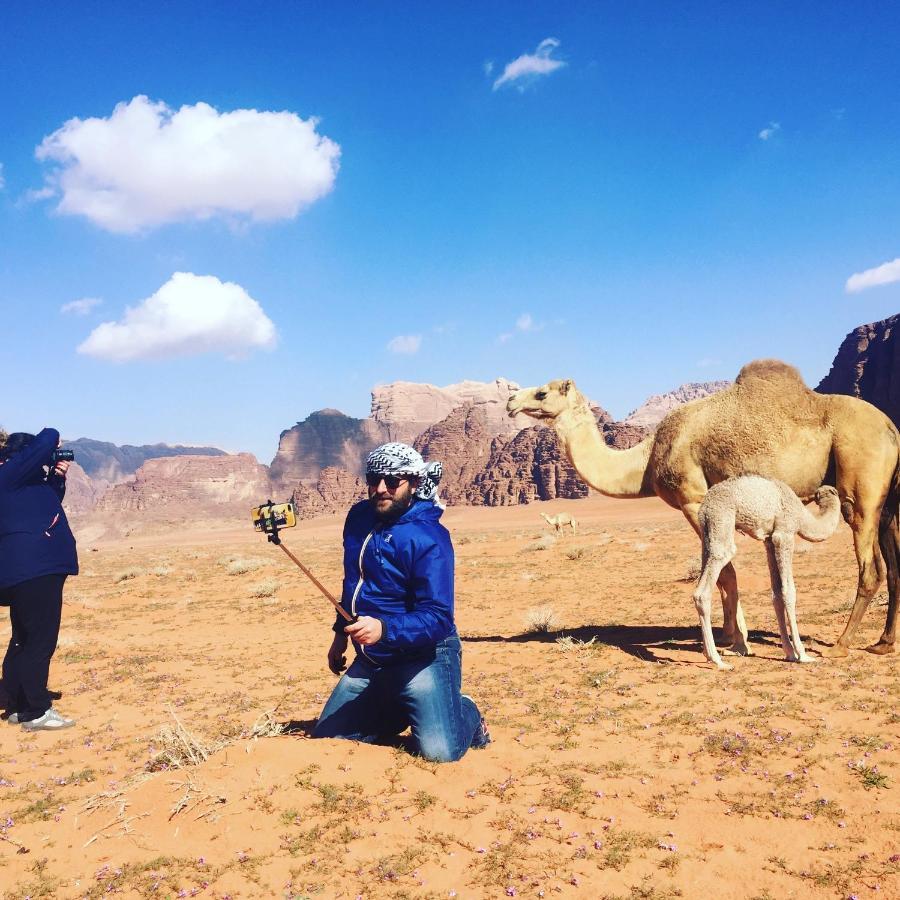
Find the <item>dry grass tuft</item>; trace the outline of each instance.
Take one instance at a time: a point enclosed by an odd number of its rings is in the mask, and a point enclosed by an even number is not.
[[[702,572],[702,562],[699,557],[693,559],[687,566],[684,574],[678,580],[683,583],[693,583],[698,580]]]
[[[521,552],[545,551],[550,549],[556,544],[557,540],[555,537],[548,535],[544,535],[526,545]]]
[[[222,748],[225,743],[207,744],[187,730],[174,712],[169,710],[174,725],[164,725],[153,739],[154,746],[159,748],[146,764],[146,769],[151,772],[199,765],[207,760],[211,754]]]
[[[530,608],[525,615],[525,629],[526,633],[548,633],[557,630],[560,626],[559,618],[553,608],[549,606]]]
[[[250,587],[248,594],[252,598],[266,598],[273,597],[279,586],[279,581],[273,577],[262,581]]]

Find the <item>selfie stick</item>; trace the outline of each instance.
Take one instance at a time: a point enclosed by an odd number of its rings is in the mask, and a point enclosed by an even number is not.
[[[332,604],[340,615],[347,621],[351,623],[356,621],[356,618],[349,614],[321,583],[282,542],[279,534],[278,525],[270,509],[270,514],[261,516],[262,529],[267,535],[268,540],[281,548],[285,553],[316,586],[319,590]]]

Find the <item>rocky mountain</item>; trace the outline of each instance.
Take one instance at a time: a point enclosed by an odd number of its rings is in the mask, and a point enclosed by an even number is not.
[[[97,506],[98,511],[118,512],[125,511],[176,512],[189,521],[192,516],[211,512],[249,515],[249,509],[267,500],[272,494],[267,468],[259,463],[251,453],[241,453],[234,455],[210,456],[193,455],[151,459],[138,469],[133,480],[113,486],[100,497]]]
[[[366,484],[362,478],[343,469],[335,467],[326,467],[320,472],[314,487],[301,482],[296,485],[291,495],[299,519],[306,519],[328,514],[345,513],[351,505],[367,496]]]
[[[652,429],[673,409],[688,402],[713,394],[729,386],[732,382],[725,380],[700,383],[686,383],[672,391],[661,395],[652,395],[638,408],[631,413],[623,420],[625,424],[639,426]]]
[[[555,432],[545,426],[537,425],[521,431],[509,441],[499,438],[494,440],[491,453],[483,470],[474,476],[465,494],[467,502],[473,505],[499,506],[529,503],[535,500],[586,497],[589,492],[587,485],[581,480],[562,452]]]
[[[191,455],[215,456],[224,455],[224,451],[211,447],[199,447],[171,446],[164,443],[138,446],[128,445],[118,446],[112,443],[85,438],[64,441],[66,448],[75,451],[75,459],[89,477],[96,480],[104,480],[113,484],[123,481],[130,476],[149,459]]]
[[[840,346],[829,372],[815,389],[822,393],[837,393],[860,397],[881,409],[900,427],[900,343],[897,339],[897,331],[900,324],[900,314],[881,321],[860,326],[848,334]]]
[[[86,515],[91,512],[105,492],[109,487],[109,483],[102,479],[92,479],[77,462],[73,462],[68,469],[66,480],[66,490],[63,505],[68,517],[75,519]]]
[[[490,456],[492,443],[498,436],[489,426],[484,405],[464,405],[456,408],[442,421],[428,428],[415,439],[413,446],[428,460],[432,459],[441,461],[444,470],[440,486],[440,495],[444,502],[454,504],[466,502],[466,493],[473,478],[484,468]]]
[[[334,409],[325,409],[311,413],[304,421],[281,433],[278,449],[270,467],[272,483],[290,491],[299,481],[314,487],[322,470],[329,467],[341,468],[354,474],[363,474],[366,454],[375,446],[395,438],[387,424],[373,419],[352,418]]]
[[[487,428],[495,433],[511,436],[531,424],[531,420],[521,415],[511,419],[507,416],[505,406],[510,393],[518,389],[519,385],[500,377],[489,383],[468,380],[444,387],[401,381],[377,386],[372,390],[371,418],[389,427],[391,439],[410,443],[427,428],[443,420],[456,408],[466,405],[482,409]]]

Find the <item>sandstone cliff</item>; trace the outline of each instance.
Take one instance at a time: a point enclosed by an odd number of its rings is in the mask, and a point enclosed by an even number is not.
[[[873,404],[886,413],[900,427],[900,343],[897,339],[897,329],[900,324],[900,314],[881,321],[860,326],[846,336],[839,349],[828,374],[815,389],[821,393],[838,393],[859,397]]]
[[[650,396],[642,405],[623,420],[625,424],[639,426],[652,429],[673,409],[688,402],[705,397],[722,390],[730,385],[731,381],[714,381],[701,383],[686,383],[672,391],[664,394]]]
[[[274,484],[289,490],[300,481],[314,486],[323,468],[337,467],[358,475],[364,472],[365,456],[374,447],[393,438],[387,425],[372,419],[360,419],[349,417],[333,408],[312,412],[308,417],[280,435],[279,446],[270,468],[271,478]]]
[[[144,445],[140,446],[128,445],[118,446],[112,443],[85,438],[64,441],[66,448],[74,451],[76,460],[89,477],[113,483],[124,481],[149,459],[189,455],[215,456],[224,455],[224,451],[210,447],[187,447],[179,445],[171,446],[164,444]]]
[[[314,487],[301,482],[296,485],[291,495],[291,499],[294,503],[298,518],[307,519],[330,514],[345,514],[352,504],[367,497],[367,489],[362,478],[343,469],[335,467],[326,467],[320,473]]]
[[[100,498],[96,507],[98,511],[168,511],[180,513],[188,518],[198,513],[245,514],[249,517],[250,508],[267,500],[272,492],[266,467],[259,464],[252,454],[242,453],[234,455],[214,456],[185,456],[151,459],[137,470],[133,481],[115,485]]]
[[[511,420],[506,413],[505,406],[510,393],[518,389],[519,385],[500,377],[489,383],[468,380],[444,387],[402,381],[376,386],[372,391],[371,418],[387,426],[391,435],[390,439],[410,443],[428,427],[441,421],[461,405],[483,410],[486,428],[494,433],[511,436],[531,424],[531,420],[521,415]]]
[[[537,500],[586,497],[589,492],[587,485],[581,480],[562,452],[555,432],[543,426],[537,425],[522,431],[509,441],[499,438],[494,440],[491,454],[483,471],[475,476],[466,492],[466,500],[473,505],[501,506],[527,503]]]
[[[489,429],[484,405],[466,405],[453,410],[445,419],[425,430],[414,442],[414,446],[426,460],[439,460],[443,465],[444,472],[440,484],[440,495],[444,502],[451,504],[465,503],[471,480],[484,468],[490,456],[492,441],[497,435]]]

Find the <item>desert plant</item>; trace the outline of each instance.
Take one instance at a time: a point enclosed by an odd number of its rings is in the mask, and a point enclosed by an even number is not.
[[[556,538],[550,535],[544,535],[526,545],[523,549],[523,552],[545,551],[548,550],[554,546],[556,542]]]
[[[114,579],[114,583],[118,584],[124,581],[136,578],[137,577],[144,573],[137,569],[130,569],[124,570],[116,575]]]
[[[252,598],[268,598],[274,596],[279,584],[278,580],[274,578],[270,578],[262,581],[250,587],[248,595]]]
[[[244,558],[234,558],[227,567],[227,575],[242,575],[256,570],[260,567],[260,563],[256,560]]]
[[[525,627],[526,633],[536,633],[545,634],[558,629],[560,624],[556,613],[552,607],[548,606],[542,606],[529,609],[525,618]]]

